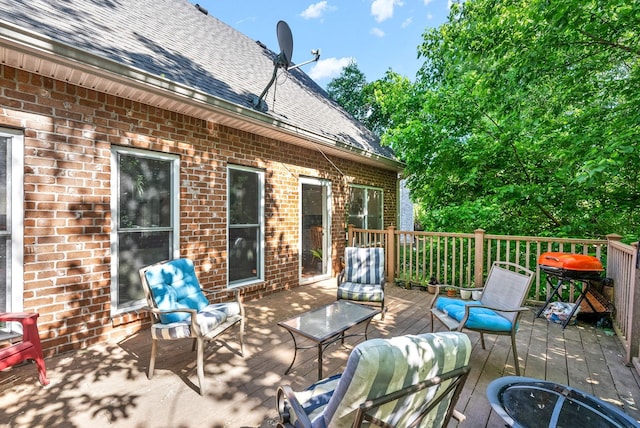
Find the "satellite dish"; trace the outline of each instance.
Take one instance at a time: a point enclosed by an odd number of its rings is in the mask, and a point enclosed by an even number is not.
[[[289,26],[286,22],[281,20],[277,24],[276,30],[278,43],[280,49],[280,53],[278,56],[281,61],[277,64],[287,68],[290,66],[292,60],[293,44],[293,40],[292,33]]]
[[[284,21],[280,20],[277,24],[276,31],[280,52],[274,59],[274,68],[271,80],[269,82],[259,97],[252,95],[251,98],[251,103],[254,109],[257,109],[261,111],[267,111],[267,106],[263,99],[268,91],[275,81],[278,69],[282,68],[287,71],[301,66],[314,61],[318,61],[320,54],[320,49],[311,51],[315,58],[302,64],[291,67],[293,48],[293,40],[292,33],[288,24]]]

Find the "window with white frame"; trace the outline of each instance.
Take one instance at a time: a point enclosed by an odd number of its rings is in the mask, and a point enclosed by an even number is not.
[[[264,227],[264,173],[259,170],[238,166],[228,166],[228,276],[230,286],[263,280],[264,264],[264,245],[263,241]]]
[[[355,185],[351,185],[349,197],[349,224],[353,225],[357,228],[368,229],[383,229],[383,190],[379,188]]]
[[[19,312],[23,310],[23,169],[24,138],[21,131],[0,128],[0,312]]]
[[[125,148],[112,148],[112,231],[111,240],[112,254],[111,297],[113,313],[123,312],[145,304],[144,295],[138,271],[142,267],[161,261],[179,257],[179,156]]]

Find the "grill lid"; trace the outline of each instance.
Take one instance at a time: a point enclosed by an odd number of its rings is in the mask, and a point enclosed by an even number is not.
[[[578,254],[558,252],[545,252],[540,255],[538,261],[541,268],[548,268],[582,272],[600,272],[604,271],[602,264],[599,259],[593,256]]]

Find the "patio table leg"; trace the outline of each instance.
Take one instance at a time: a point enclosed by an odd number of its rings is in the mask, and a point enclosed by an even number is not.
[[[322,343],[318,343],[318,380],[320,380],[324,377],[322,377],[323,371],[323,345]]]
[[[290,334],[293,340],[294,344],[294,355],[291,363],[289,367],[286,369],[285,374],[286,376],[290,372],[294,364],[295,360],[297,356],[297,352],[298,348],[296,340],[294,335],[291,331],[287,329],[287,330]]]

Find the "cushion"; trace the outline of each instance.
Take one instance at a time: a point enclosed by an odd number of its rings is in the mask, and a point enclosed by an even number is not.
[[[345,250],[345,281],[349,282],[367,284],[378,284],[382,283],[384,276],[384,250],[381,248],[365,248],[347,247]]]
[[[200,327],[202,335],[205,335],[227,321],[227,319],[240,314],[240,305],[235,301],[233,302],[221,303],[209,305],[202,309],[197,315],[197,321]],[[183,320],[167,323],[157,323],[152,326],[151,331],[152,337],[156,339],[177,339],[193,337],[191,333],[191,319],[189,317]]]
[[[295,394],[298,401],[302,406],[307,416],[312,420],[323,413],[326,406],[334,392],[335,389],[342,375],[343,374],[338,374],[317,382],[301,392],[296,392]]]
[[[183,309],[187,308],[199,311],[210,305],[202,291],[196,275],[193,263],[190,259],[178,259],[151,267],[145,274],[153,298],[159,310]],[[187,311],[167,314],[160,314],[161,323],[170,323],[184,320],[190,316]]]
[[[487,308],[471,308],[465,327],[471,329],[478,329],[492,331],[501,331],[499,332],[511,331],[512,323],[506,318],[495,311]],[[465,312],[465,306],[476,306],[482,303],[475,301],[466,301],[443,297],[439,297],[435,305],[437,309],[447,314],[452,318],[458,321],[463,319]]]
[[[342,299],[366,302],[383,302],[384,294],[381,284],[365,284],[349,282],[346,282],[339,285],[337,291],[337,295],[338,299]]]

